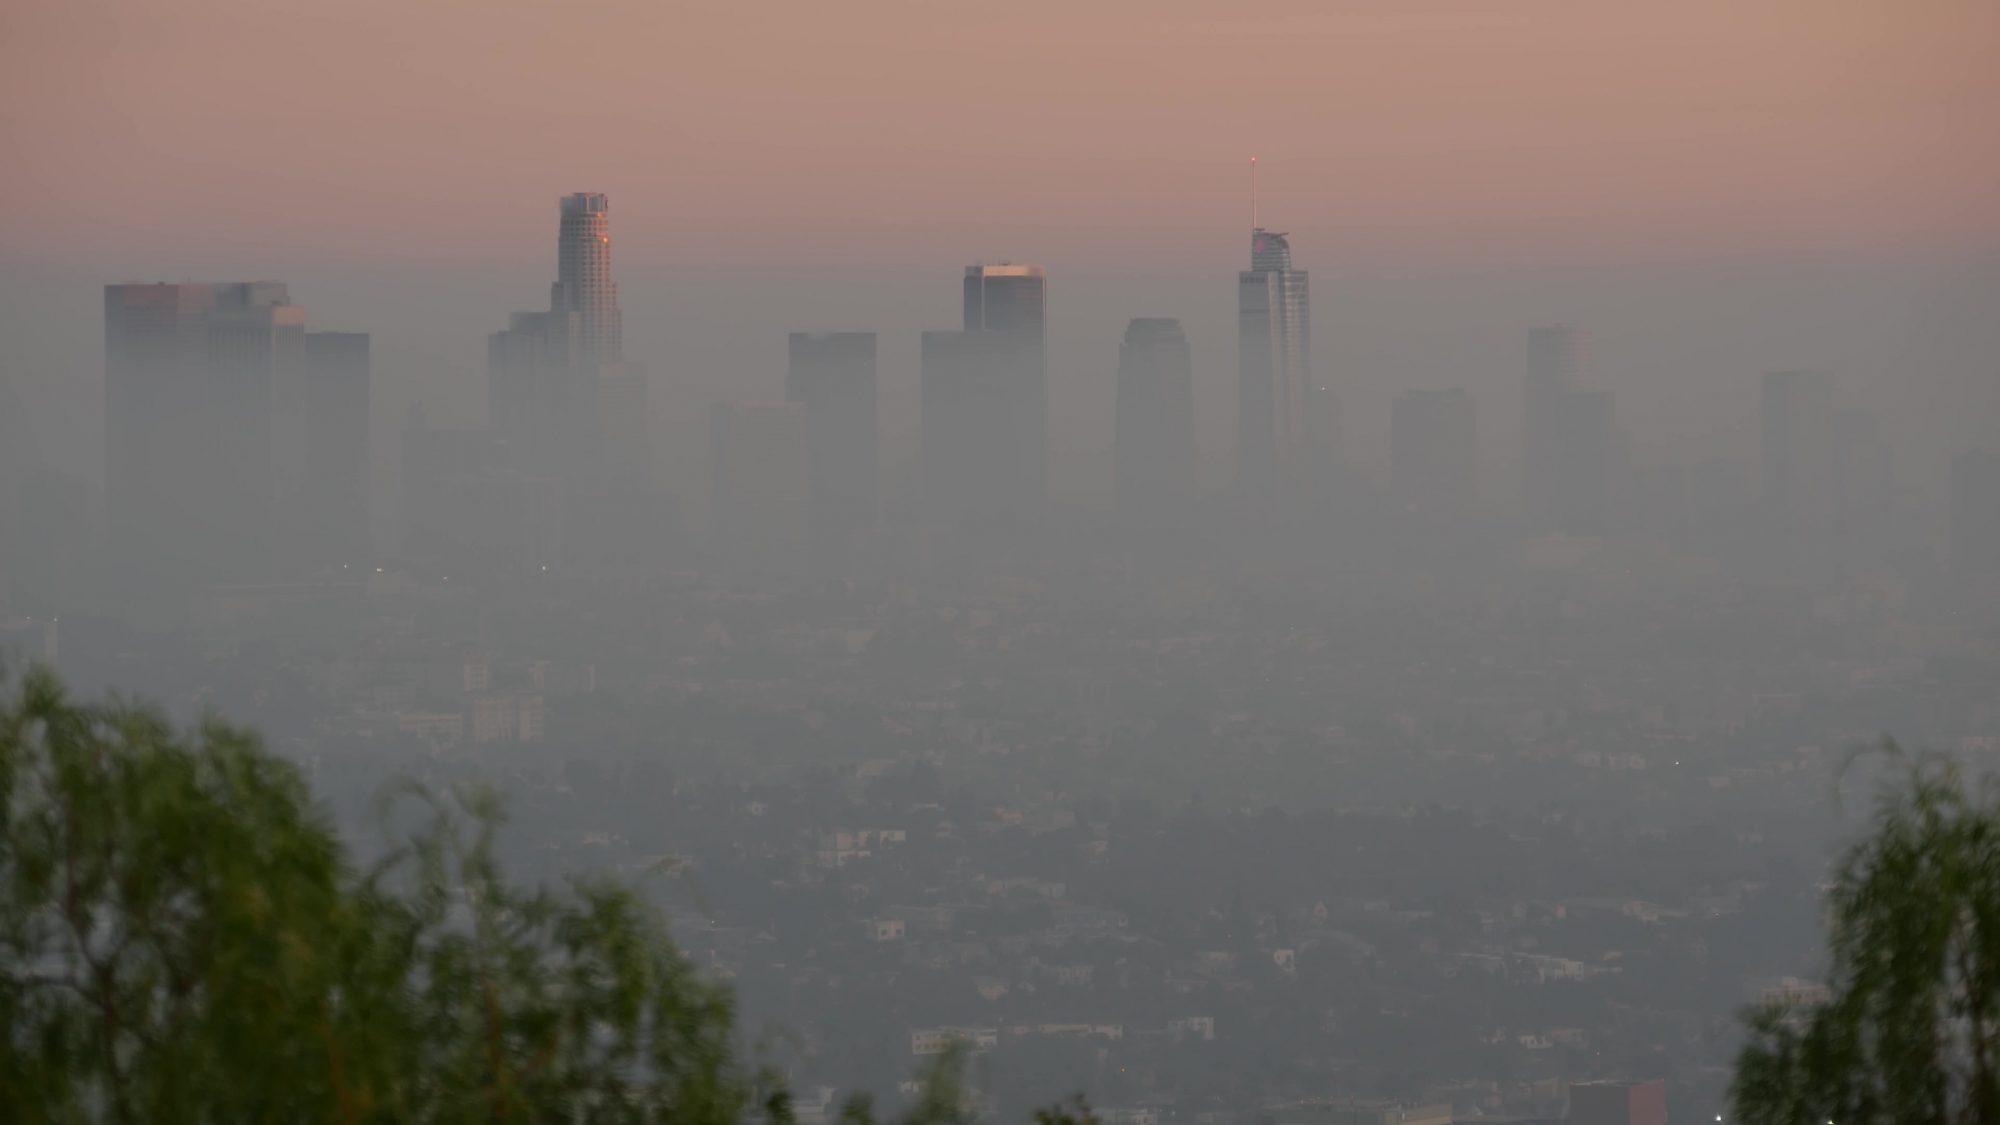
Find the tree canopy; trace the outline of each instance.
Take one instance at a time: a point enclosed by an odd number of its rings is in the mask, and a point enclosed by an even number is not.
[[[1851,848],[1840,865],[1829,896],[1829,999],[1811,1006],[1773,1004],[1749,1016],[1750,1041],[1739,1057],[1732,1094],[1736,1118],[1747,1125],[1865,1125],[1876,1122],[1922,1122],[2000,1125],[2000,785],[1971,783],[1948,759],[1908,757],[1891,744],[1888,749],[1904,768],[1902,783],[1886,791],[1869,835]]]
[[[249,1122],[671,1121],[692,1125],[792,1119],[783,1084],[738,1051],[730,993],[697,972],[669,941],[662,919],[627,885],[585,876],[558,890],[512,886],[493,856],[500,804],[480,792],[445,797],[410,789],[424,814],[399,847],[366,868],[355,865],[294,767],[264,751],[255,735],[216,720],[179,732],[154,709],[126,703],[79,704],[47,672],[31,671],[0,709],[0,1117],[10,1121]],[[944,1123],[965,1116],[950,1062],[935,1073],[911,1120]],[[869,1125],[870,1107],[857,1100],[844,1113],[849,1125]]]

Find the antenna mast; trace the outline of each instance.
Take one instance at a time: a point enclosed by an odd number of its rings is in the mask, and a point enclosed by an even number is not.
[[[1258,226],[1257,201],[1257,158],[1253,155],[1250,159],[1250,207],[1251,227],[1254,232]]]

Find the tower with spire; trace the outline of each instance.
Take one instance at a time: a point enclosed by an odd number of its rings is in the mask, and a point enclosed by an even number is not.
[[[1256,159],[1251,160],[1250,268],[1238,274],[1238,401],[1237,488],[1247,496],[1271,495],[1285,478],[1300,475],[1332,445],[1331,393],[1316,377],[1310,359],[1309,275],[1294,268],[1287,233],[1265,229],[1258,220],[1256,189]]]

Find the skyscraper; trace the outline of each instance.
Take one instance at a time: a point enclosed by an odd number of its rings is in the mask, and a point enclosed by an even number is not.
[[[922,445],[928,509],[934,518],[989,527],[1031,522],[1038,515],[1045,495],[1046,411],[1045,277],[1041,267],[1006,264],[968,266],[963,285],[964,318],[962,330],[925,332],[922,337]]]
[[[645,371],[624,359],[621,311],[612,266],[607,197],[600,193],[575,193],[560,200],[556,282],[552,283],[549,311],[513,313],[507,328],[488,337],[489,418],[508,461],[517,470],[575,481],[646,474]]]
[[[551,311],[556,314],[575,313],[574,361],[587,369],[623,360],[622,314],[613,273],[608,214],[608,197],[601,193],[575,193],[561,199],[558,244],[558,279],[551,285]]]
[[[1476,475],[1474,403],[1471,394],[1460,388],[1436,390],[1409,390],[1398,395],[1392,403],[1391,430],[1392,487],[1399,503],[1408,511],[1437,516],[1463,516],[1473,508]]]
[[[371,468],[371,371],[370,338],[366,333],[308,332],[305,337],[303,476],[292,523],[302,555],[312,563],[362,562],[373,554],[370,520]]]
[[[789,361],[785,398],[804,408],[810,491],[811,523],[815,537],[824,542],[875,522],[878,502],[878,461],[876,336],[866,332],[792,333],[788,339]]]
[[[1287,234],[1253,226],[1251,233],[1251,268],[1238,274],[1238,488],[1249,494],[1268,494],[1284,476],[1309,472],[1331,457],[1335,435],[1331,389],[1315,377],[1311,362],[1308,273],[1293,269]]]
[[[1191,350],[1179,320],[1172,318],[1140,318],[1129,323],[1120,347],[1116,394],[1114,466],[1116,505],[1128,518],[1151,523],[1182,517],[1195,492],[1196,459]]]
[[[1763,375],[1761,401],[1762,497],[1769,521],[1793,534],[1825,532],[1833,521],[1837,503],[1837,455],[1832,377],[1822,372],[1779,371]]]
[[[114,284],[105,287],[107,500],[116,556],[145,575],[169,581],[205,581],[265,577],[275,559],[277,506],[300,482],[304,413],[302,363],[304,316],[280,282],[210,284]]]
[[[1002,263],[967,266],[963,286],[964,332],[986,334],[993,361],[999,365],[1000,392],[985,423],[1001,430],[1000,453],[1004,455],[996,470],[1004,473],[1005,506],[1012,518],[1031,519],[1045,499],[1046,461],[1046,281],[1040,266]]]

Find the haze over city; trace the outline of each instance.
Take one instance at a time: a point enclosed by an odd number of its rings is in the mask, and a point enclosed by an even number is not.
[[[1004,1120],[1082,1092],[1110,1125],[1433,1125],[1478,1121],[1720,1122],[1744,1004],[1829,997],[1821,893],[1859,817],[1836,796],[1850,751],[1891,736],[1988,771],[2000,747],[2000,7],[1987,0],[1625,4],[1556,0],[794,4],[15,0],[0,25],[0,662],[50,665],[81,694],[137,694],[180,722],[220,710],[300,769],[358,856],[379,847],[369,801],[395,778],[495,785],[516,812],[506,857],[532,878],[675,868],[689,883],[645,889],[696,966],[734,990],[815,1125],[852,1093],[910,1099],[913,1067],[963,1046],[979,1061],[974,1115]]]

